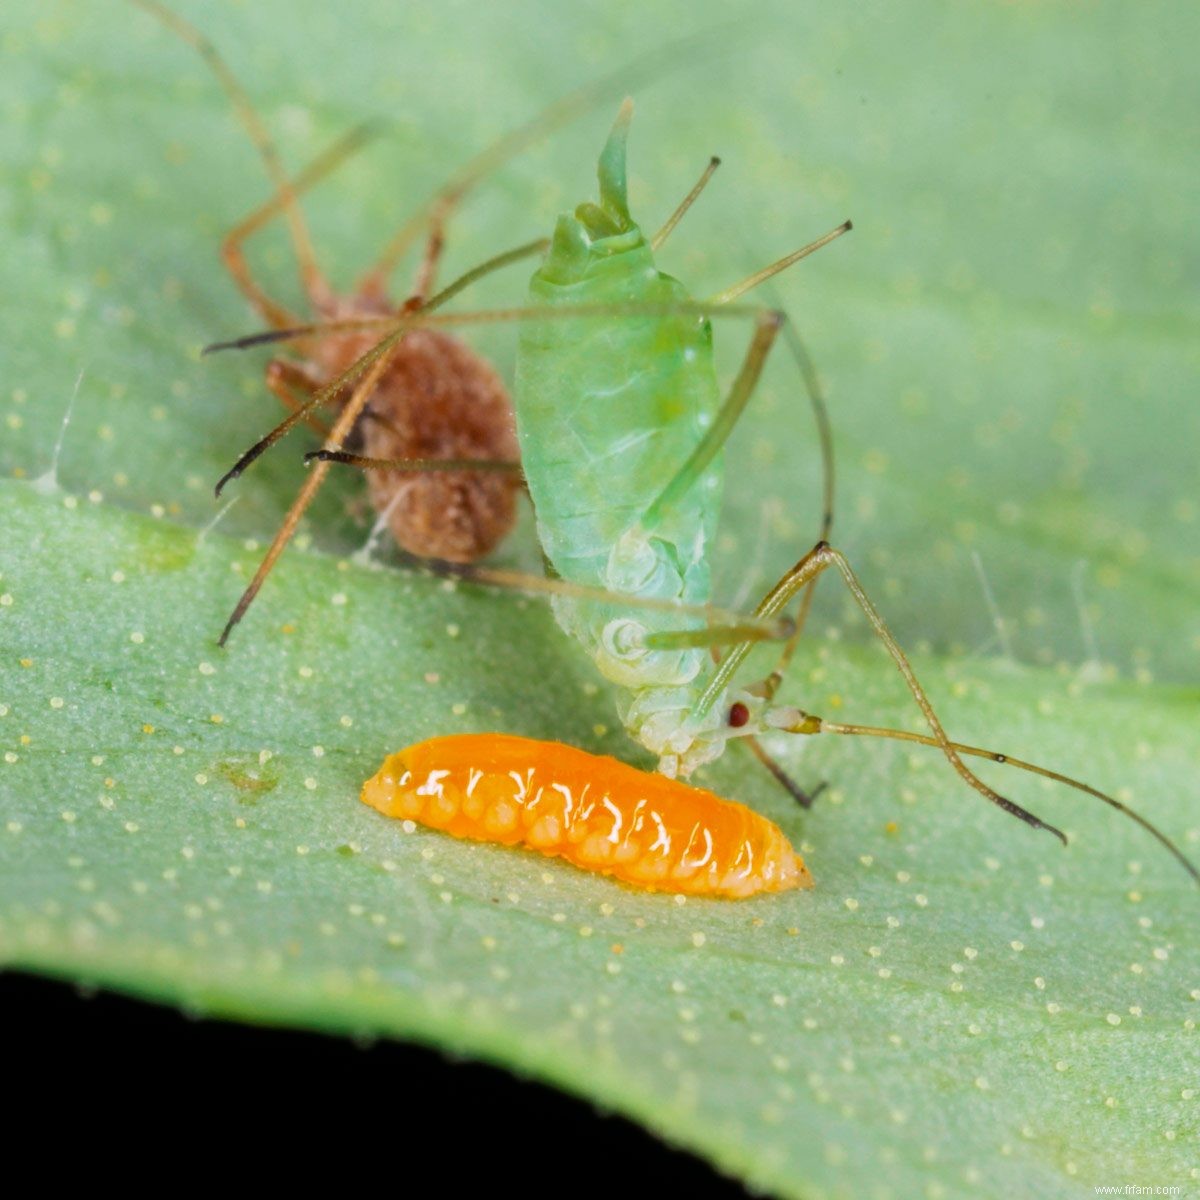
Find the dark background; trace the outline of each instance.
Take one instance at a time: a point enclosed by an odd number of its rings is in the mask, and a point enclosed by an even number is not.
[[[28,1136],[51,1139],[56,1149],[51,1169],[83,1168],[97,1185],[125,1184],[152,1168],[156,1184],[171,1189],[213,1172],[235,1186],[249,1164],[269,1171],[276,1185],[299,1171],[345,1170],[341,1185],[355,1190],[365,1183],[362,1169],[391,1192],[412,1194],[414,1179],[404,1179],[405,1164],[419,1161],[440,1193],[513,1190],[520,1195],[650,1194],[666,1188],[691,1199],[746,1200],[748,1193],[689,1154],[672,1150],[623,1118],[597,1119],[593,1106],[482,1064],[455,1062],[421,1047],[382,1041],[365,1046],[334,1037],[189,1018],[173,1010],[102,992],[85,996],[68,984],[7,973],[0,976],[4,1090],[17,1120],[4,1139],[19,1158]]]

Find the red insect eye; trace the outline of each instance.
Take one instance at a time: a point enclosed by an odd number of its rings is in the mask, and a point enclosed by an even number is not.
[[[747,724],[750,718],[750,712],[748,707],[743,703],[739,701],[734,703],[731,707],[728,718],[728,724],[732,727],[736,728],[741,727]]]

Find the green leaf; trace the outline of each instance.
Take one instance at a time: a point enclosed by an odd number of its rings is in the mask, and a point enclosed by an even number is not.
[[[199,344],[255,326],[215,261],[219,234],[266,194],[259,167],[203,64],[154,22],[109,6],[39,8],[4,34],[0,255],[8,267],[0,500],[0,961],[228,1016],[418,1039],[530,1072],[625,1112],[761,1187],[786,1195],[1083,1195],[1102,1184],[1195,1182],[1200,974],[1195,887],[1140,830],[1084,798],[1008,771],[987,777],[1073,834],[1069,851],[984,805],[930,752],[882,744],[781,740],[777,752],[800,781],[835,784],[807,816],[732,753],[704,781],[780,821],[815,872],[816,891],[730,904],[639,893],[531,854],[459,842],[384,820],[357,802],[358,787],[387,751],[434,733],[490,728],[565,740],[644,763],[616,728],[612,696],[537,602],[358,564],[348,556],[367,536],[359,480],[336,477],[226,652],[213,641],[302,475],[296,437],[236,483],[237,503],[214,531],[210,484],[274,417],[255,357],[195,358]],[[633,211],[667,214],[714,150],[726,166],[666,249],[665,264],[705,295],[850,215],[857,231],[780,282],[828,382],[839,449],[839,541],[894,624],[952,733],[1116,788],[1197,854],[1197,440],[1194,239],[1195,149],[1194,10],[960,8],[914,5],[756,14],[747,49],[685,65],[641,94],[630,146]],[[245,82],[294,165],[365,115],[391,116],[394,130],[311,198],[315,240],[345,282],[448,170],[551,98],[727,7],[607,7],[583,23],[551,6],[405,6],[339,6],[189,6]],[[752,597],[808,546],[817,523],[814,442],[793,367],[780,359],[731,447],[728,516],[718,562],[723,597]],[[554,212],[587,196],[611,111],[597,111],[489,179],[452,228],[450,272],[549,228]],[[920,727],[901,683],[831,583],[786,694],[825,715]],[[275,232],[254,256],[271,288],[292,299],[287,244]],[[473,289],[463,306],[512,302],[519,273]],[[509,370],[512,331],[494,330],[476,343]],[[504,556],[537,565],[529,520]],[[354,71],[331,62],[327,47],[352,39]],[[730,327],[717,332],[730,369],[743,342]],[[972,551],[1006,623],[996,633]],[[73,416],[55,456],[64,410],[82,370]]]

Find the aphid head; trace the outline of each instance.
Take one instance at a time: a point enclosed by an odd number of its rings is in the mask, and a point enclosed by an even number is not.
[[[722,754],[731,739],[760,736],[777,732],[782,725],[777,715],[781,711],[754,690],[741,688],[725,693],[702,718],[689,709],[668,737],[660,738],[660,745],[651,745],[644,735],[644,729],[637,729],[638,739],[661,756],[660,769],[673,776],[687,777],[698,767],[714,760]]]

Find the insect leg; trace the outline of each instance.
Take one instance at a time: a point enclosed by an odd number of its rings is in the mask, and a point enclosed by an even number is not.
[[[283,167],[273,140],[248,95],[214,46],[196,27],[157,0],[132,0],[135,4],[151,14],[199,53],[215,76],[256,148],[276,191],[286,215],[305,291],[313,300],[330,298],[331,293],[316,263],[314,249],[292,185]],[[241,254],[236,231],[227,238],[223,248],[224,260],[238,287],[265,318],[277,324],[291,324],[289,314],[267,296],[252,278]]]
[[[969,769],[949,739],[911,665],[843,555],[823,540],[800,560],[771,590],[755,611],[757,617],[772,617],[785,609],[795,595],[828,568],[835,567],[858,605],[892,658],[931,730],[934,742],[964,781],[991,802],[1035,828],[1044,829],[1066,842],[1062,832],[995,791]],[[747,644],[732,649],[715,672],[697,706],[698,712],[703,713],[710,708],[752,648]],[[779,726],[784,732],[805,733],[818,732],[819,719],[801,713],[794,722],[783,721]]]
[[[790,329],[779,310],[760,311],[758,328],[739,375],[715,421],[684,465],[646,512],[641,524],[648,530],[698,480],[735,425],[751,395],[778,328]],[[833,458],[827,411],[818,379],[798,334],[791,346],[804,375],[821,436],[824,465],[824,504],[822,532],[827,532],[832,523]],[[767,680],[768,699],[779,686],[775,676],[782,673],[790,661],[811,607],[816,576],[803,589],[799,612],[776,669]],[[696,633],[665,633],[651,634],[647,644],[657,649],[680,648],[686,645],[709,644],[696,641]],[[709,637],[715,631],[704,631]]]
[[[268,364],[266,372],[266,382],[269,389],[289,411],[294,412],[303,407],[303,402],[295,394],[296,389],[310,396],[320,385],[303,365],[282,359],[273,359]],[[310,411],[304,418],[306,424],[325,439],[329,436],[330,427]]]
[[[698,198],[721,162],[719,157],[713,155],[700,178],[677,208],[651,240],[651,249],[657,253],[683,217]]]
[[[379,127],[372,123],[364,123],[345,134],[324,151],[291,182],[290,192],[277,192],[233,227],[223,238],[221,252],[223,261],[239,288],[252,304],[271,321],[273,317],[263,309],[265,304],[277,314],[288,315],[281,308],[267,297],[251,276],[241,245],[252,235],[271,221],[302,193],[331,173],[375,135]],[[322,281],[320,290],[308,289],[310,302],[317,306],[329,297],[329,287]],[[274,322],[281,326],[296,325],[296,317]]]
[[[314,410],[351,386],[362,374],[390,352],[408,332],[416,327],[512,319],[511,311],[442,315],[429,312],[481,276],[536,252],[542,246],[542,238],[497,256],[468,272],[431,299],[419,310],[396,317],[358,321],[320,322],[305,326],[254,335],[227,343],[220,343],[206,347],[205,352],[309,337],[336,331],[376,329],[386,334],[378,343],[327,384],[313,393],[310,398],[240,456],[236,463],[217,483],[215,491],[218,497],[227,483],[241,475],[247,467]]]
[[[686,461],[646,510],[641,519],[643,529],[651,531],[674,504],[694,486],[723,445],[745,409],[760,375],[767,356],[785,319],[784,314],[777,310],[761,310],[757,317],[754,335],[739,372],[712,424]]]
[[[537,596],[559,596],[583,602],[592,602],[699,617],[714,622],[710,641],[780,640],[789,636],[792,628],[791,620],[765,619],[734,613],[722,608],[621,592],[503,567],[492,567],[405,554],[406,563],[439,578],[456,580],[489,588]],[[467,462],[457,468],[480,469],[479,462]],[[708,644],[701,639],[690,644]],[[341,461],[334,457],[325,461]],[[701,631],[696,637],[704,639]]]
[[[447,471],[466,471],[517,474],[521,473],[520,462],[472,459],[421,459],[417,458],[387,459],[374,458],[350,453],[322,449],[306,453],[304,459],[306,464],[313,462],[338,463],[363,469],[388,470],[400,473],[409,473]]]
[[[762,745],[759,739],[753,735],[737,739],[738,743],[746,746],[759,761],[797,802],[803,808],[810,809],[818,796],[827,786],[825,782],[820,783],[810,791],[805,790],[795,783],[787,773]]]
[[[822,515],[818,541],[828,541],[832,529],[834,514],[835,470],[832,433],[827,404],[819,375],[799,333],[790,321],[783,327],[783,337],[801,373],[810,402],[818,434],[822,465]],[[791,662],[810,613],[818,579],[813,579],[801,595],[795,631],[785,644],[775,667],[763,682],[762,694],[768,701],[773,699]]]
[[[293,534],[304,512],[318,491],[329,468],[329,463],[318,462],[309,474],[288,510],[267,552],[228,620],[218,641],[218,645],[224,646],[233,630],[253,601],[264,581]],[[375,358],[366,373],[355,387],[329,433],[329,442],[336,447],[344,441],[388,366],[390,346]],[[291,415],[297,419],[310,410],[311,401],[307,401]]]
[[[611,73],[578,88],[555,101],[519,127],[502,136],[456,171],[389,239],[376,262],[360,280],[356,290],[365,295],[385,294],[388,277],[414,242],[431,226],[442,227],[456,206],[490,173],[608,98],[618,96],[643,83],[655,81],[670,68],[693,60],[696,51],[708,48],[725,48],[743,29],[729,25],[696,34],[647,53]]]

